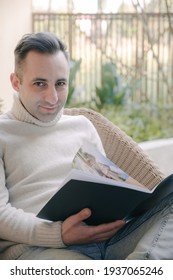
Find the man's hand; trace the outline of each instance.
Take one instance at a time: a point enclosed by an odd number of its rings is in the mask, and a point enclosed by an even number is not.
[[[62,223],[62,237],[64,244],[68,245],[81,244],[85,244],[99,242],[104,241],[112,237],[125,223],[126,222],[122,220],[118,220],[114,222],[95,226],[91,226],[84,223],[84,220],[88,218],[91,214],[91,213],[90,209],[86,208],[76,214],[69,217]]]

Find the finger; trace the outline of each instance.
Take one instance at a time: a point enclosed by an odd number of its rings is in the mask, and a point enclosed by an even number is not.
[[[113,236],[125,223],[123,220],[119,220],[121,221],[112,222],[114,223],[103,224],[96,226],[87,226],[89,227],[85,228],[85,232],[82,234],[86,234],[87,238],[91,241],[89,242],[96,242],[106,240]]]
[[[110,238],[115,235],[118,231],[119,230],[123,227],[124,223],[119,223],[119,226],[114,227],[112,230],[106,230],[106,229],[103,231],[98,232],[93,235],[92,238],[94,242],[98,242],[106,240]]]
[[[91,216],[91,210],[89,208],[85,208],[83,209],[79,212],[76,214],[72,216],[71,215],[71,219],[73,217],[74,224],[77,224],[85,220]]]
[[[95,242],[97,242],[109,239],[117,233],[122,227],[122,226],[115,229],[110,231],[104,232],[101,233],[96,235],[95,238]]]
[[[103,224],[99,225],[94,227],[93,229],[95,232],[95,234],[101,234],[99,233],[109,232],[113,230],[113,231],[116,230],[117,230],[122,227],[125,223],[125,221],[123,220],[118,220],[116,221],[111,223]]]

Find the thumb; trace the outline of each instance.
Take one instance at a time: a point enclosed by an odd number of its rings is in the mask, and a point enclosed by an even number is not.
[[[92,214],[90,209],[89,208],[86,208],[82,209],[79,213],[78,211],[77,216],[78,222],[80,222],[86,219],[92,215],[90,214]]]

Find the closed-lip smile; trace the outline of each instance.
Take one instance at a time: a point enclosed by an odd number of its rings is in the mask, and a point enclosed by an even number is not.
[[[57,106],[42,106],[41,104],[40,108],[44,109],[42,110],[51,111],[55,111],[57,108]]]

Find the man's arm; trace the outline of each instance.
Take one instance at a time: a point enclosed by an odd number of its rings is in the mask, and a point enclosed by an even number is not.
[[[31,245],[36,246],[41,246],[59,248],[64,246],[61,236],[61,222],[54,222],[43,220],[38,218],[32,213],[26,213],[21,209],[17,209],[11,205],[10,200],[8,189],[6,187],[4,166],[2,158],[0,158],[0,226],[0,239],[12,241],[16,243],[22,243]]]

